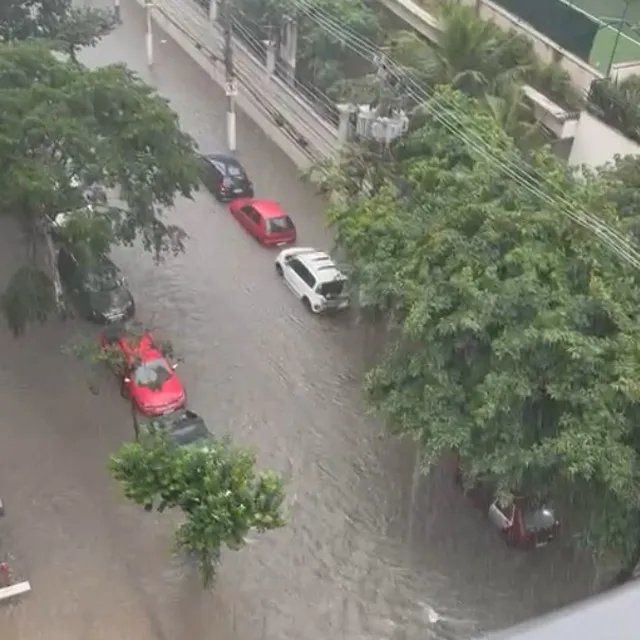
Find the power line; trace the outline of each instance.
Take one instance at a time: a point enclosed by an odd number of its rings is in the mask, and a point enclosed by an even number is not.
[[[634,267],[640,269],[640,253],[626,236],[603,221],[584,211],[576,211],[576,207],[563,196],[558,194],[558,189],[553,185],[533,167],[522,161],[516,162],[508,157],[496,155],[483,138],[480,132],[465,121],[467,117],[457,106],[443,96],[434,96],[433,91],[420,85],[414,77],[376,47],[361,37],[355,38],[329,13],[317,7],[311,6],[308,0],[292,0],[296,8],[335,38],[366,59],[373,61],[376,56],[384,56],[388,62],[387,69],[392,76],[408,85],[408,94],[419,103],[427,102],[443,110],[440,114],[435,108],[433,114],[449,131],[482,156],[489,159],[520,186],[528,190],[547,204],[557,208],[575,222],[593,232],[618,255]],[[539,189],[544,182],[557,195],[552,195]]]

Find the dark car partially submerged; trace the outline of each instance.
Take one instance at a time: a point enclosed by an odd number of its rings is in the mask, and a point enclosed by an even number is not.
[[[58,253],[57,265],[62,283],[81,315],[88,319],[105,323],[127,320],[135,314],[135,306],[133,297],[126,285],[124,277],[116,265],[107,257],[103,255],[96,257],[87,264],[79,262],[67,248],[61,247]]]
[[[201,179],[209,191],[220,201],[225,202],[236,198],[245,197],[252,198],[254,194],[253,185],[239,161],[231,156],[220,154],[205,154],[200,156]]]
[[[154,428],[165,430],[173,441],[180,446],[185,446],[204,442],[211,437],[211,435],[203,419],[197,413],[185,408],[164,415],[151,418],[144,416],[136,415],[134,419],[134,428],[136,439],[146,430]]]

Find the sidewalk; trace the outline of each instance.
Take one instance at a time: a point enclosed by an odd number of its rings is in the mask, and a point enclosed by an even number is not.
[[[242,41],[234,38],[234,62],[239,88],[236,100],[239,107],[302,169],[334,153],[338,147],[338,133],[336,127],[322,118],[304,98],[296,94],[278,77],[268,75],[265,65],[254,56]],[[219,24],[210,22],[203,10],[192,0],[157,0],[152,14],[154,22],[169,36],[221,87],[225,86],[223,58],[223,33]],[[144,7],[144,0],[135,0],[139,6]]]

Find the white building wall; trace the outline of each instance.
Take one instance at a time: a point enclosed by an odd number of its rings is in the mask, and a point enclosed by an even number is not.
[[[614,159],[615,155],[640,155],[640,145],[636,143],[602,122],[584,110],[580,116],[577,126],[575,135],[568,162],[570,166],[586,165],[593,168],[601,166]]]

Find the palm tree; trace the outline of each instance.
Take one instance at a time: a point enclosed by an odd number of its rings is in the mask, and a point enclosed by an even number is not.
[[[388,44],[394,56],[411,71],[429,84],[449,84],[467,93],[478,96],[487,93],[499,93],[501,88],[523,80],[535,66],[535,56],[531,44],[526,37],[513,33],[506,33],[490,22],[481,20],[471,8],[458,5],[445,5],[441,13],[441,34],[436,48],[428,44],[414,33],[405,31],[394,34]]]
[[[543,91],[548,86],[554,89],[554,97],[568,93],[566,73],[552,66],[542,66],[538,63],[530,41],[524,36],[503,31],[491,22],[481,20],[473,9],[458,5],[446,5],[441,12],[441,34],[437,47],[431,45],[413,32],[405,31],[394,33],[387,43],[391,53],[410,74],[426,85],[448,84],[477,99],[522,149],[530,149],[544,143],[546,137],[522,91],[523,84],[530,82]]]
[[[538,147],[548,141],[547,136],[539,121],[535,117],[531,104],[525,100],[521,85],[513,84],[499,95],[485,94],[483,103],[486,109],[501,127],[515,142],[518,147],[524,151]]]

